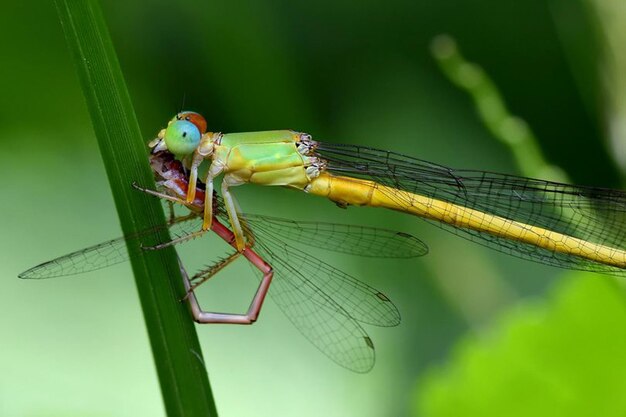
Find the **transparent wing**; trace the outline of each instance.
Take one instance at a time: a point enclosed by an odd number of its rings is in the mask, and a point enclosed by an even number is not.
[[[306,245],[356,255],[390,257],[407,257],[424,255],[428,250],[423,243],[412,236],[383,229],[327,223],[301,222],[251,214],[245,215],[245,223],[254,237],[255,244],[253,249],[274,268],[274,277],[268,294],[299,331],[318,349],[336,363],[355,372],[367,372],[373,367],[375,360],[375,350],[372,340],[358,322],[381,326],[394,326],[400,323],[400,314],[389,298],[374,288],[314,257],[306,249]],[[286,242],[294,242],[305,247],[304,251]],[[218,212],[223,219],[228,220],[220,208]]]
[[[339,252],[372,257],[394,257],[401,258],[421,256],[428,252],[427,246],[417,238],[405,233],[368,227],[327,223],[302,222],[259,215],[252,214],[244,216],[255,227],[273,227],[277,235],[292,241],[307,239],[310,244]],[[19,277],[25,279],[41,279],[80,274],[101,269],[126,261],[131,257],[139,255],[142,242],[151,240],[154,235],[168,227],[173,238],[183,238],[200,229],[201,222],[196,214],[177,217],[165,226],[143,231],[135,235],[122,237],[97,244],[71,253],[38,265],[20,274]],[[223,202],[218,201],[217,211],[224,213]]]
[[[618,190],[564,184],[503,174],[472,170],[457,170],[392,152],[353,145],[341,145],[320,143],[317,152],[320,157],[328,161],[328,169],[332,172],[374,180],[382,185],[433,198],[526,224],[532,225],[578,238],[585,241],[626,250],[626,193]],[[554,266],[623,275],[625,270],[566,254],[557,253],[528,244],[477,231],[428,220],[438,226],[470,240],[511,255]],[[401,204],[410,204],[400,195],[384,190],[392,198]]]
[[[197,222],[194,217],[180,216],[164,226],[142,231],[134,235],[122,237],[97,244],[54,259],[31,268],[19,274],[19,278],[26,279],[42,279],[80,274],[105,268],[128,260],[132,257],[138,256],[141,252],[142,242],[149,241],[158,233],[169,227],[172,236],[181,237],[197,230]]]
[[[309,246],[352,255],[361,256],[387,258],[408,258],[422,256],[428,254],[428,248],[424,242],[407,233],[378,228],[354,225],[319,222],[296,221],[260,215],[243,215],[253,231],[263,230],[268,232],[267,235],[274,235],[288,241],[301,243]]]
[[[396,326],[400,321],[400,315],[394,304],[380,291],[345,273],[315,257],[307,250],[307,246],[321,249],[374,257],[396,257],[398,249],[406,256],[418,256],[427,253],[427,247],[416,238],[408,234],[369,227],[327,223],[302,222],[250,214],[244,215],[245,223],[250,229],[247,233],[254,237],[255,244],[253,249],[275,268],[282,264],[281,275],[297,288],[306,299],[320,306],[336,305],[338,313],[345,314],[360,322],[383,327]],[[229,220],[220,206],[217,213],[225,222]],[[302,249],[290,245],[285,241],[291,241],[303,247]],[[409,249],[398,248],[403,244],[407,244]],[[275,276],[274,281],[281,279]]]
[[[280,266],[284,273],[289,270],[289,274],[282,274],[293,287],[297,288],[305,299],[325,308],[333,307],[339,313],[344,314],[360,322],[378,326],[388,327],[398,325],[400,321],[400,316],[398,310],[388,297],[378,290],[324,262],[306,251],[295,247],[274,236],[271,231],[266,229],[255,230],[257,240],[254,248],[268,262],[276,269]]]
[[[375,352],[373,343],[367,333],[340,303],[327,293],[318,284],[324,285],[323,281],[318,283],[320,273],[311,275],[310,271],[304,271],[300,269],[303,265],[299,263],[302,259],[294,258],[294,249],[285,244],[279,245],[262,243],[263,238],[257,242],[255,249],[274,269],[274,277],[270,288],[269,295],[299,331],[318,349],[336,363],[355,372],[368,372],[375,364]]]

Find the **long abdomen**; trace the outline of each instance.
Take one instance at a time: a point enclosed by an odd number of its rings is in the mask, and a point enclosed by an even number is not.
[[[458,205],[392,188],[367,180],[338,176],[323,173],[312,181],[306,192],[328,198],[339,203],[344,204],[387,208],[442,222],[458,228],[475,230],[495,236],[529,244],[554,252],[575,256],[618,268],[626,268],[626,251],[590,242],[553,231],[492,215]]]

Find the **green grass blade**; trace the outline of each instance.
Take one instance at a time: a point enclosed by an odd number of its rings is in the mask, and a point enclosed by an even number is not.
[[[155,186],[147,158],[147,152],[102,13],[97,0],[57,0],[56,4],[71,54],[76,65],[115,201],[123,231],[128,234],[164,223],[165,219],[159,202],[132,189],[131,183],[135,181],[150,188]],[[132,265],[154,357],[166,410],[168,416],[213,416],[217,415],[195,328],[185,305],[179,301],[184,291],[174,249],[146,252],[143,257],[133,258]]]

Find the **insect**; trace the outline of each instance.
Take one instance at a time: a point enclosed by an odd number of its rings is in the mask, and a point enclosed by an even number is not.
[[[179,237],[147,249],[158,249],[184,242],[212,230],[237,251],[185,281],[194,318],[200,322],[248,323],[255,321],[271,282],[273,289],[269,293],[301,332],[324,353],[340,365],[358,372],[367,372],[374,364],[374,345],[359,323],[389,326],[399,323],[398,310],[384,294],[312,256],[306,249],[306,244],[355,255],[386,257],[413,257],[427,254],[427,245],[411,235],[372,227],[302,222],[239,213],[230,188],[247,183],[287,187],[330,199],[340,207],[359,206],[381,207],[417,216],[470,240],[518,257],[553,266],[622,275],[626,269],[624,214],[626,210],[626,193],[612,189],[573,185],[475,170],[457,170],[393,152],[354,145],[339,145],[316,141],[308,134],[289,130],[227,134],[208,132],[206,120],[198,113],[185,111],[177,114],[149,145],[151,149],[151,164],[163,192],[137,187],[141,191],[190,208],[191,215],[170,218],[169,227],[178,231]],[[202,311],[192,291],[240,256],[247,258],[263,278],[247,314],[227,314]],[[142,234],[103,243],[40,265],[20,275],[24,278],[38,278],[95,269],[124,260],[123,246],[128,242],[131,257],[139,252]],[[222,174],[221,198],[216,195],[213,181]]]
[[[428,250],[424,243],[409,234],[378,228],[342,224],[296,221],[261,215],[244,214],[246,233],[252,246],[241,252],[235,251],[223,259],[189,277],[182,268],[193,318],[199,323],[220,323],[249,324],[256,321],[271,282],[270,296],[300,332],[328,357],[340,365],[356,372],[367,372],[373,367],[375,360],[374,344],[361,324],[389,327],[400,323],[400,315],[392,301],[380,291],[343,272],[309,253],[311,247],[358,256],[386,258],[409,258],[425,255]],[[188,215],[175,216],[170,205],[170,218],[166,227],[178,238],[155,246],[142,248],[142,241],[148,240],[161,229],[147,230],[134,235],[107,241],[69,254],[34,267],[20,274],[21,279],[38,279],[83,273],[117,264],[140,254],[142,250],[154,250],[181,243],[206,233],[201,230],[204,193],[203,184],[197,182],[196,199],[186,206],[192,211]],[[260,284],[247,313],[239,314],[206,312],[201,309],[193,290],[237,259],[245,256],[260,276]],[[183,166],[172,154],[162,151],[151,155],[150,161],[160,188],[171,195],[184,197],[187,192],[188,178]],[[222,240],[234,245],[234,235],[220,222],[228,219],[221,198],[212,198],[214,217],[211,228]],[[170,195],[142,188],[136,185],[138,189],[165,199],[173,199]]]
[[[339,145],[313,140],[309,134],[288,130],[227,134],[208,132],[206,120],[198,113],[185,111],[176,115],[150,144],[153,153],[169,150],[189,168],[189,186],[185,197],[173,200],[185,204],[194,201],[198,177],[203,178],[206,188],[202,230],[209,230],[212,221],[213,180],[223,174],[221,192],[239,252],[246,248],[245,235],[230,188],[247,183],[270,186],[284,186],[330,199],[342,207],[355,206],[381,207],[418,216],[473,241],[509,254],[553,266],[616,274],[622,274],[626,268],[624,213],[626,209],[626,192],[612,189],[573,185],[475,170],[457,170],[393,152],[355,145]]]

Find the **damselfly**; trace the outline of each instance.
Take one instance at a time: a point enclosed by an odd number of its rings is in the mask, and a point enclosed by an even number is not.
[[[618,190],[574,185],[475,170],[457,170],[393,152],[355,145],[338,145],[313,140],[311,135],[289,130],[227,134],[206,132],[206,120],[195,112],[180,112],[150,144],[154,153],[169,149],[190,168],[190,185],[186,198],[177,200],[183,203],[193,201],[199,171],[205,162],[210,162],[203,176],[208,191],[205,196],[203,229],[210,229],[214,178],[223,173],[221,190],[239,251],[245,247],[244,235],[230,188],[247,183],[285,186],[328,198],[345,208],[350,205],[381,207],[412,214],[433,222],[464,237],[503,252],[549,265],[600,272],[621,274],[626,268],[625,232],[626,193]]]
[[[310,248],[316,248],[358,256],[386,258],[408,258],[426,255],[428,248],[420,240],[406,233],[370,227],[330,223],[288,220],[270,216],[244,214],[247,237],[254,240],[254,247],[241,252],[236,251],[185,280],[194,320],[203,323],[224,323],[249,324],[255,321],[271,282],[270,296],[300,332],[333,361],[356,372],[368,372],[375,362],[374,344],[361,324],[368,324],[387,327],[399,324],[400,316],[396,307],[385,294],[312,255]],[[85,273],[123,262],[147,249],[157,249],[187,241],[201,234],[204,188],[200,182],[197,186],[195,201],[187,205],[191,210],[191,214],[175,217],[172,210],[167,227],[177,239],[149,248],[142,247],[142,242],[151,240],[160,229],[147,230],[138,234],[108,241],[65,255],[32,268],[19,276],[26,279],[39,279]],[[235,260],[239,255],[247,258],[261,277],[259,288],[246,314],[215,313],[202,311],[193,290]],[[159,185],[165,191],[180,197],[187,194],[188,179],[181,163],[166,151],[151,155],[151,164]],[[213,198],[215,218],[211,229],[226,242],[234,245],[234,236],[219,220],[228,220],[221,198]],[[167,195],[141,189],[168,199]]]

